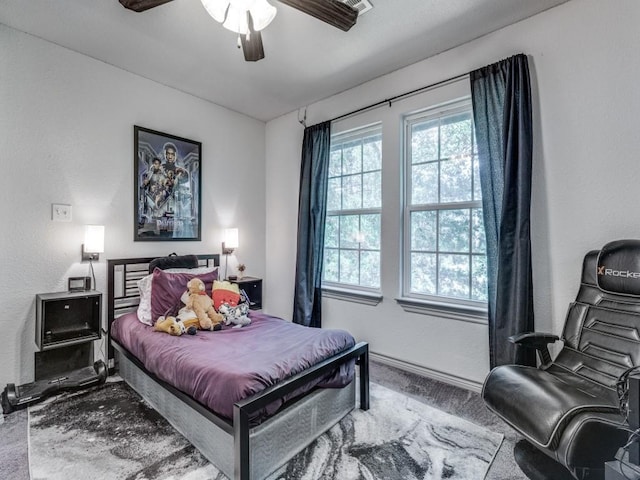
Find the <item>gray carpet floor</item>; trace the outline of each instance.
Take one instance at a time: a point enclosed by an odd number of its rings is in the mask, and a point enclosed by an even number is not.
[[[499,433],[503,434],[505,438],[486,477],[487,480],[526,480],[526,478],[514,461],[513,448],[519,437],[505,424],[487,410],[479,394],[375,362],[371,362],[370,375],[372,381],[407,395],[448,413],[455,415]],[[5,416],[0,422],[0,479],[29,480],[27,429],[27,410],[22,410]]]

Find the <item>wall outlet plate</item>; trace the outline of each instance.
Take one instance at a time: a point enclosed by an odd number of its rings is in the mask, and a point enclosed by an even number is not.
[[[52,204],[52,220],[59,222],[72,222],[72,206],[64,204]]]

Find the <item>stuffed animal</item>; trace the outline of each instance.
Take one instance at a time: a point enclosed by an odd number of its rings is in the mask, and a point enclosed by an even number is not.
[[[239,305],[241,298],[239,288],[237,284],[233,284],[227,281],[220,281],[216,280],[213,282],[212,297],[215,309],[219,311],[220,306],[225,303],[233,307]]]
[[[196,277],[190,280],[187,284],[188,297],[184,308],[194,312],[199,322],[199,328],[205,330],[214,330],[214,326],[219,326],[223,320],[223,316],[216,312],[214,308],[212,299],[206,294],[204,282],[200,279]]]
[[[246,325],[250,325],[251,321],[247,315],[249,310],[249,307],[247,303],[242,303],[236,306],[232,306],[226,303],[223,303],[218,310],[224,317],[225,325],[235,324],[233,328],[239,328]]]
[[[176,320],[176,318],[172,316],[160,316],[154,326],[154,330],[164,332],[174,336],[179,336],[185,333],[192,335],[196,334],[199,321],[196,317],[188,320]]]

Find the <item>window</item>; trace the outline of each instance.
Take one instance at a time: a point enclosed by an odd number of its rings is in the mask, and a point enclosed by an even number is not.
[[[329,171],[323,276],[323,284],[327,286],[344,287],[368,290],[378,290],[380,286],[381,188],[382,140],[381,129],[379,125],[332,136]]]
[[[468,101],[405,118],[405,197],[404,220],[404,296],[428,301],[477,307],[487,303],[487,274],[485,240],[482,212],[482,202],[471,105]]]

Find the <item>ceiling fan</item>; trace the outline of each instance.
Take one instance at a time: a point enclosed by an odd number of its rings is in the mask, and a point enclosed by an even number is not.
[[[260,31],[268,25],[275,15],[276,9],[264,0],[201,0],[209,14],[227,28],[239,34],[239,38],[246,61],[257,61],[265,57]],[[338,0],[278,0],[279,2],[292,7],[346,32],[357,22],[358,10]],[[118,0],[124,7],[137,12],[142,12],[174,0]]]

